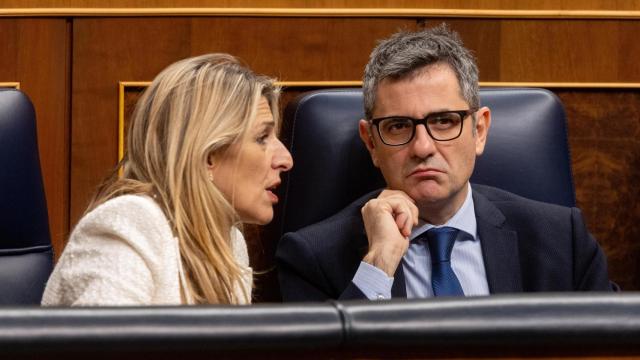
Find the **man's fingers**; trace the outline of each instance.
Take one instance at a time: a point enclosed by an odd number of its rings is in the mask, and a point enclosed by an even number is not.
[[[413,226],[417,226],[419,219],[419,211],[416,205],[415,206],[415,201],[404,192],[402,191],[385,189],[378,197],[377,199],[385,200],[405,202],[409,210],[411,216],[409,216],[410,222]]]
[[[408,195],[401,191],[385,190],[382,194],[375,199],[370,200],[361,210],[365,221],[365,226],[368,232],[378,233],[378,230],[374,230],[371,226],[377,223],[380,225],[384,222],[384,217],[389,216],[388,220],[392,220],[399,234],[405,238],[409,237],[414,226],[418,224],[418,219],[419,213],[415,204]],[[382,230],[385,226],[377,228]]]
[[[418,218],[418,214],[417,207],[412,203],[407,201],[402,197],[394,197],[385,199],[391,208],[393,216],[400,231],[404,237],[408,237],[411,233],[412,228],[417,224]]]
[[[398,228],[403,236],[408,236],[407,233],[407,228],[409,228],[409,233],[410,235],[411,221],[411,217],[407,214],[403,212],[401,213],[400,213],[395,217],[395,221]]]

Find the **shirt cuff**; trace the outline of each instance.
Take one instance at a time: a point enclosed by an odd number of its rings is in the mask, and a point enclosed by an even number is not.
[[[352,281],[365,296],[370,300],[383,300],[391,298],[391,290],[394,279],[393,277],[388,277],[386,273],[380,269],[363,261],[360,265]]]

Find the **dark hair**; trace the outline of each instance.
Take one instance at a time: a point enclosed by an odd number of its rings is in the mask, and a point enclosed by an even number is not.
[[[376,98],[377,88],[380,82],[387,78],[399,79],[411,75],[416,71],[428,65],[439,63],[447,63],[457,76],[462,96],[471,108],[479,108],[479,95],[478,70],[475,59],[469,50],[465,48],[457,33],[449,29],[444,23],[436,27],[417,32],[411,32],[401,31],[382,41],[378,45],[372,52],[363,77],[364,109],[366,118],[371,120]]]

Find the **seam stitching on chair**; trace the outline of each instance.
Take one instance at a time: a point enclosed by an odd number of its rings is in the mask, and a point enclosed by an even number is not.
[[[41,253],[53,250],[51,245],[38,245],[40,246],[35,246],[23,248],[9,249],[0,249],[0,256],[13,255],[20,255],[28,253]]]

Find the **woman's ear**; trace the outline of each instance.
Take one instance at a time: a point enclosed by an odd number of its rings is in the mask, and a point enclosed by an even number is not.
[[[209,154],[207,157],[207,169],[209,170],[213,170],[215,168],[214,163],[214,161],[213,154]]]
[[[214,172],[216,167],[214,161],[212,153],[207,156],[207,169],[208,177],[209,181],[213,182],[214,178]]]

